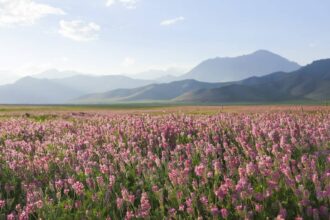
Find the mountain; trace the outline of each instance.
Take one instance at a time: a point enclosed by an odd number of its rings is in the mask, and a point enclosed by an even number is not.
[[[120,88],[131,88],[143,86],[151,83],[152,81],[132,79],[128,77],[114,75],[104,76],[75,75],[70,77],[58,79],[50,79],[29,77],[25,77],[11,84],[0,86],[0,104],[57,104],[66,103],[72,100],[87,94],[107,91]]]
[[[154,82],[149,80],[135,79],[131,78],[127,76],[117,75],[100,75],[84,74],[79,72],[73,71],[61,71],[54,69],[52,69],[32,76],[33,78],[44,79],[49,79],[56,83],[64,86],[69,87],[75,90],[80,91],[83,93],[91,93],[104,92],[110,90],[121,88],[133,88],[143,86]]]
[[[330,59],[316,61],[296,71],[290,73],[278,72],[261,77],[252,77],[245,80],[227,85],[220,88],[208,89],[203,89],[186,93],[176,98],[175,101],[192,102],[265,102],[288,101],[294,101],[298,100],[303,101],[310,100],[321,101],[330,99]]]
[[[134,88],[144,86],[153,82],[148,80],[133,79],[129,77],[118,75],[90,76],[92,75],[76,75],[71,77],[52,80],[55,82],[63,86],[69,87],[75,90],[78,90],[85,94],[103,92],[116,89],[123,88]]]
[[[169,83],[157,84],[153,84],[138,88],[132,89],[121,89],[110,91],[105,93],[93,94],[81,97],[75,101],[82,103],[88,103],[109,102],[113,102],[120,101],[118,102],[138,101],[161,100],[170,100],[190,91],[198,90],[204,88],[217,88],[222,86],[222,83],[209,83],[201,82],[194,80],[183,80]]]
[[[222,103],[247,102],[270,102],[293,101],[301,101],[314,100],[318,101],[330,99],[330,59],[316,61],[311,64],[289,73],[283,72],[277,72],[258,77],[251,77],[244,80],[222,83],[207,83],[194,80],[185,80],[168,83],[155,84],[133,89],[120,89],[111,91],[104,93],[93,94],[82,97],[75,101],[79,103],[100,103],[123,102],[146,101],[156,101],[160,100],[172,102],[182,102],[199,103],[203,102]]]
[[[330,59],[326,59],[316,61],[295,71],[287,72],[279,71],[266,75],[249,77],[243,80],[227,82],[210,83],[189,79],[167,83],[152,83],[155,81],[133,79],[126,76],[116,75],[102,76],[78,75],[62,78],[48,79],[43,78],[25,77],[19,80],[14,83],[0,86],[0,103],[5,104],[58,104],[69,103],[100,104],[115,102],[136,102],[151,101],[184,102],[198,103],[203,102],[223,103],[244,102],[267,102],[298,101],[314,100],[321,101],[330,99]]]
[[[25,77],[12,84],[5,85],[0,87],[0,103],[5,104],[57,104],[64,103],[68,100],[72,99],[81,95],[81,92],[75,90],[71,88],[60,85],[51,81],[47,79],[37,79],[30,77]]]
[[[301,67],[296,63],[288,60],[278,55],[268,51],[264,50],[259,50],[251,54],[235,57],[216,58],[207,60],[203,62],[194,68],[189,72],[180,77],[180,79],[194,79],[199,81],[210,82],[225,82],[241,80],[253,76],[260,76],[268,74],[279,71],[290,72],[298,69]]]

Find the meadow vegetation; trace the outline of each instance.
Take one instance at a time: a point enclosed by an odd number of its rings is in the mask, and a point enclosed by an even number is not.
[[[330,108],[322,106],[242,106],[182,107],[152,107],[140,109],[133,108],[113,109],[106,108],[42,107],[19,107],[15,110],[3,106],[0,120],[0,219],[201,219],[329,219],[330,193]]]

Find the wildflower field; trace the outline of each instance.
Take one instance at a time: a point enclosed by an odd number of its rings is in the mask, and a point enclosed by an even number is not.
[[[0,118],[0,219],[191,219],[329,219],[330,193],[330,109],[316,107],[303,111],[298,108],[293,111],[280,107],[274,111],[266,107],[255,111],[251,106],[249,111],[224,111],[220,108],[203,115],[202,111],[134,112],[111,111],[76,113],[67,111],[47,114],[41,112],[25,114],[19,112],[3,114]]]

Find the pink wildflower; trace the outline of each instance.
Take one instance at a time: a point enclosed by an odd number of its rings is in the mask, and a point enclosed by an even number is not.
[[[221,211],[221,213],[222,217],[226,219],[227,218],[229,214],[227,209],[226,208],[222,208]]]
[[[205,166],[202,164],[201,164],[195,167],[195,174],[198,176],[202,176],[205,170]]]
[[[78,181],[76,182],[72,185],[72,187],[77,195],[82,195],[84,190],[84,185]]]

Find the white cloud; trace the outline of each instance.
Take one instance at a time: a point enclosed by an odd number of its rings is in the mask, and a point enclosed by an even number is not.
[[[136,7],[136,3],[137,5],[138,0],[118,0],[119,2],[123,4],[126,8],[131,9],[137,8]]]
[[[132,9],[136,8],[136,3],[137,5],[138,0],[107,0],[106,2],[106,6],[108,7],[112,6],[117,3],[121,4],[123,6],[128,9]]]
[[[109,7],[115,4],[115,0],[107,0],[106,5],[108,7]]]
[[[181,21],[185,20],[186,19],[182,16],[178,17],[172,19],[164,20],[160,23],[160,25],[165,26],[173,25]]]
[[[134,58],[130,57],[126,57],[122,63],[122,66],[128,67],[133,65],[137,62],[136,61]]]
[[[62,20],[60,22],[60,27],[59,32],[62,36],[70,39],[76,41],[81,41],[81,42],[85,41],[89,41],[96,40],[97,39],[99,35],[98,34],[101,28],[100,26],[92,22],[88,23],[80,20],[66,21]]]
[[[0,26],[24,25],[29,25],[33,24],[38,20],[48,15],[62,15],[66,13],[62,9],[50,6],[50,5],[38,3],[31,0],[0,0]]]

